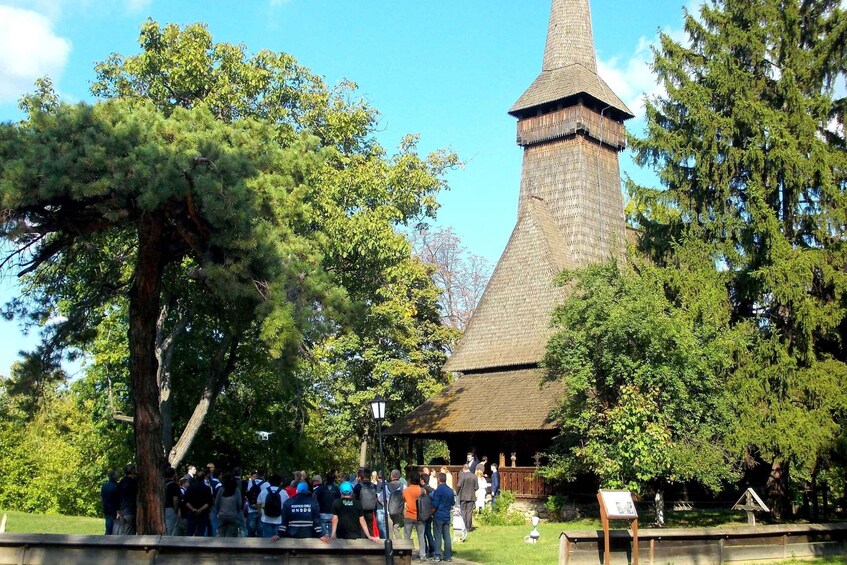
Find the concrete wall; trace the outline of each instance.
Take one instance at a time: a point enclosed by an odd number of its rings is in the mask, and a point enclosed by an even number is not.
[[[266,563],[307,565],[330,564],[385,564],[384,545],[365,540],[333,540],[328,544],[313,539],[305,540],[284,539],[275,542],[265,539],[202,538],[145,536],[82,536],[39,534],[0,534],[0,565],[65,565],[118,564],[125,565],[180,564],[191,565],[235,563],[240,564]],[[394,540],[395,564],[410,565],[412,560],[412,544],[405,540]]]

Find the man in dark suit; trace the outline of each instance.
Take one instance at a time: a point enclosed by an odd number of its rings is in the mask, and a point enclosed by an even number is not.
[[[491,500],[492,509],[494,509],[496,498],[498,497],[500,490],[500,477],[497,464],[492,463],[490,466],[491,470],[491,474],[490,485],[492,497]]]
[[[469,469],[469,465],[465,464],[459,476],[457,488],[459,498],[461,514],[467,530],[471,532],[472,526],[473,511],[475,506],[477,484],[477,478]]]

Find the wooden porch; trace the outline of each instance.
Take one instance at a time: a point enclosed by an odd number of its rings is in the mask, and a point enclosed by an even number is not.
[[[541,477],[537,475],[535,467],[502,467],[497,471],[500,475],[501,490],[510,491],[520,500],[544,500],[553,493],[552,487]],[[453,477],[454,487],[462,468],[458,465],[448,465],[447,467]],[[440,466],[428,466],[431,472],[440,470]],[[423,464],[412,467],[419,472],[424,468]],[[490,470],[487,469],[484,474],[486,479],[490,481]]]

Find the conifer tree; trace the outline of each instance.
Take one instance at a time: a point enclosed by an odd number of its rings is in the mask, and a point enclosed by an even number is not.
[[[839,434],[847,400],[843,385],[847,376],[844,340],[847,335],[847,247],[847,156],[845,152],[844,99],[835,97],[835,85],[847,62],[847,16],[837,0],[713,0],[703,7],[698,18],[686,13],[687,44],[679,44],[664,34],[654,56],[654,69],[666,93],[647,103],[647,137],[633,141],[638,163],[656,168],[664,188],[654,190],[630,184],[632,220],[643,230],[642,246],[661,266],[688,241],[709,243],[715,268],[725,270],[735,323],[751,323],[758,333],[746,356],[740,356],[732,385],[737,397],[738,426],[733,435],[736,446],[751,460],[760,459],[772,465],[769,493],[777,519],[786,514],[789,471],[808,478]]]

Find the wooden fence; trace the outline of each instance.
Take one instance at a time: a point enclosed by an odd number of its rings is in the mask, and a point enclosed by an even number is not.
[[[680,565],[692,565],[761,562],[840,555],[847,553],[847,524],[830,524],[777,525],[678,529],[639,529],[639,564],[644,565],[659,565],[669,563]],[[604,561],[603,531],[575,531],[561,533],[558,564],[563,565],[600,565]],[[624,530],[613,530],[610,544],[611,554],[610,565],[627,565],[633,563],[633,543],[631,532]]]
[[[551,487],[539,476],[535,474],[536,467],[501,467],[498,471],[500,475],[501,490],[507,490],[515,494],[517,499],[526,500],[545,500],[552,492]],[[449,465],[448,469],[452,474],[455,488],[462,466]],[[430,470],[434,471],[441,468],[436,466],[429,466]],[[424,466],[415,466],[419,473]],[[487,481],[491,478],[486,476]]]

